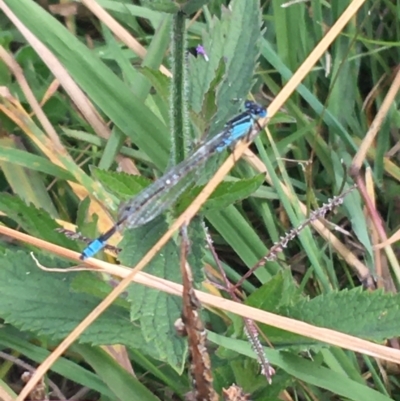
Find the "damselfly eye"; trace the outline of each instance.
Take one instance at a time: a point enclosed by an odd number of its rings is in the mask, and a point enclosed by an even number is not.
[[[259,115],[261,117],[265,117],[267,116],[267,112],[265,108],[260,106],[259,106],[257,110],[257,115]]]
[[[251,104],[252,105],[248,108],[253,115],[260,117],[266,117],[267,113],[265,108],[262,106],[254,102],[250,102]]]

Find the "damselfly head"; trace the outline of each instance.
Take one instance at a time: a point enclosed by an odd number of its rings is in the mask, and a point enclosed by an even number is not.
[[[244,105],[245,109],[253,115],[254,117],[259,118],[265,117],[267,116],[267,112],[265,108],[257,103],[249,100],[247,100]]]

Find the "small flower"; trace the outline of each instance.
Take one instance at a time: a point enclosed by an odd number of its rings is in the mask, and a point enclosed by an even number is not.
[[[202,55],[207,62],[209,61],[209,58],[203,46],[202,45],[198,45],[196,48],[196,51],[198,55]]]

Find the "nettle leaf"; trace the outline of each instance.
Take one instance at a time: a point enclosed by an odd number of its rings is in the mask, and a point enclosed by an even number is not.
[[[131,319],[140,323],[143,338],[156,355],[156,359],[168,362],[177,372],[182,372],[184,362],[187,350],[186,342],[177,336],[174,323],[181,313],[182,304],[180,298],[136,284],[131,284],[128,291],[128,299],[131,303]],[[125,231],[124,238],[119,245],[122,249],[118,259],[125,265],[134,267],[168,229],[164,217],[160,216],[144,226]],[[180,263],[179,250],[172,238],[146,267],[145,272],[176,282],[180,282]]]
[[[372,292],[363,291],[362,287],[349,290],[345,290],[338,292],[333,292],[319,296],[309,301],[305,299],[289,308],[282,308],[280,312],[285,312],[286,316],[301,320],[322,327],[329,328],[362,338],[374,341],[381,342],[389,338],[400,336],[400,294],[385,293],[379,290]]]
[[[189,54],[189,72],[188,76],[190,81],[190,105],[195,113],[200,113],[202,109],[205,95],[209,92],[213,91],[211,85],[215,78],[223,56],[223,49],[224,43],[221,32],[221,23],[215,16],[211,22],[210,31],[203,34],[203,39],[202,44],[208,57],[208,61],[202,55],[194,56]]]
[[[120,172],[116,172],[106,171],[95,168],[93,168],[92,171],[93,176],[101,182],[107,189],[111,191],[119,197],[125,199],[127,199],[137,194],[146,187],[151,184],[152,181],[142,176],[138,176],[130,174]]]
[[[61,246],[71,249],[79,250],[78,249],[76,242],[68,238],[63,234],[56,232],[55,230],[60,227],[47,212],[41,209],[38,209],[32,205],[26,205],[26,203],[19,198],[3,192],[0,201],[0,210],[16,222],[27,232],[31,235]]]
[[[212,124],[213,130],[210,134],[215,134],[222,126],[238,110],[238,103],[231,102],[237,98],[242,99],[246,97],[252,85],[252,80],[259,52],[259,43],[262,33],[260,29],[261,25],[261,9],[258,1],[250,1],[232,0],[229,10],[223,7],[221,21],[214,17],[209,24],[209,32],[204,33],[202,44],[208,57],[208,61],[202,56],[190,57],[191,103],[193,109],[197,114],[201,111],[205,94],[210,90],[221,60],[225,61],[225,73],[222,80],[218,82],[216,101],[218,111]]]
[[[260,288],[255,291],[247,298],[246,303],[247,305],[271,312],[277,312],[281,306],[286,306],[298,302],[301,298],[298,288],[295,284],[291,275],[290,271],[285,270],[278,273],[265,283]]]
[[[202,105],[201,110],[198,114],[194,111],[191,112],[191,120],[192,122],[200,133],[197,138],[204,138],[204,134],[208,132],[212,119],[215,115],[217,110],[216,101],[216,93],[215,89],[218,83],[222,80],[225,73],[225,62],[221,58],[219,65],[217,69],[214,73],[214,78],[209,86],[209,90],[205,93],[200,96],[202,100]]]
[[[222,182],[213,193],[211,197],[208,200],[204,207],[204,212],[215,210],[220,210],[230,205],[249,197],[251,195],[262,185],[265,179],[265,174],[259,174],[249,179],[244,179],[234,182]]]
[[[71,287],[75,292],[79,292],[91,295],[99,299],[105,298],[110,292],[110,288],[114,288],[118,285],[119,281],[110,276],[107,280],[107,276],[103,276],[101,280],[99,279],[97,280],[93,278],[93,273],[84,271],[75,277],[71,283]],[[130,306],[129,302],[125,299],[127,294],[123,293],[120,298],[116,299],[113,303],[113,305],[123,306],[128,311]]]
[[[212,194],[205,205],[202,207],[201,212],[204,213],[215,210],[220,210],[228,206],[248,197],[256,191],[261,186],[264,181],[265,177],[262,173],[249,179],[244,179],[234,182],[222,182]],[[204,187],[196,187],[184,194],[178,208],[181,212],[187,208],[191,202],[201,191]]]
[[[65,338],[99,303],[101,299],[88,293],[74,292],[72,282],[81,273],[53,273],[40,270],[30,255],[19,250],[18,252],[6,252],[0,255],[0,262],[2,267],[0,271],[0,316],[7,322],[24,331],[29,331],[59,341]],[[130,321],[128,309],[113,304],[79,337],[78,341],[83,344],[100,345],[122,344],[141,351],[155,358],[159,355],[144,340],[140,329]],[[48,267],[67,268],[68,264],[60,259],[40,255],[36,255],[42,265]],[[96,275],[92,274],[92,281],[96,281]]]
[[[225,122],[236,110],[236,105],[232,104],[232,100],[237,98],[242,99],[246,97],[252,85],[253,76],[259,54],[259,44],[263,33],[261,29],[261,8],[258,1],[252,1],[244,2],[240,0],[233,0],[230,4],[230,10],[222,8],[223,12],[222,20],[224,20],[226,14],[230,19],[230,23],[226,32],[224,54],[227,61],[227,68],[224,80],[219,83],[217,98],[218,111],[215,121],[221,121]]]
[[[265,310],[321,327],[328,328],[369,340],[379,342],[400,335],[400,295],[378,291],[372,292],[367,292],[359,288],[330,293],[318,296],[311,300],[300,297],[287,280],[282,281],[275,277],[249,297],[247,304]],[[263,331],[273,343],[284,343],[290,348],[297,346],[305,347],[315,345],[322,346],[313,340],[284,331],[262,325]]]
[[[289,271],[279,273],[251,294],[246,301],[247,305],[271,312],[279,314],[280,308],[300,301],[301,297],[297,288]],[[278,346],[301,350],[308,349],[317,343],[314,340],[283,330],[273,327],[263,325],[259,325],[262,330],[271,342]]]

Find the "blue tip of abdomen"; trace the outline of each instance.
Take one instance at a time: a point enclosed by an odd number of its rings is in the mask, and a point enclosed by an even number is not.
[[[103,249],[105,245],[105,241],[104,241],[100,239],[97,239],[93,241],[82,251],[80,258],[81,260],[85,260],[88,258],[92,257],[98,252],[102,249]]]

